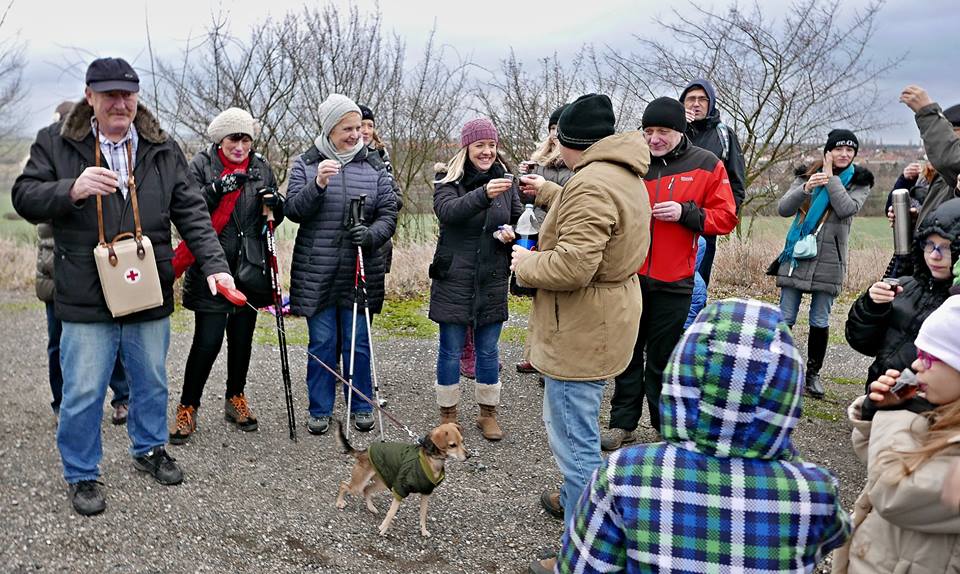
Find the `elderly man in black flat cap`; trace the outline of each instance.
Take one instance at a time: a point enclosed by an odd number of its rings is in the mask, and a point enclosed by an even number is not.
[[[165,365],[170,336],[169,315],[173,312],[171,221],[189,244],[214,292],[218,282],[230,287],[234,284],[199,190],[190,183],[185,159],[178,145],[160,127],[154,116],[138,101],[139,77],[124,59],[104,58],[93,61],[87,69],[85,96],[65,118],[39,131],[28,162],[11,191],[16,212],[32,222],[51,221],[55,240],[55,315],[62,321],[61,360],[64,381],[57,440],[71,502],[81,516],[101,513],[107,505],[98,480],[102,453],[100,424],[105,393],[117,358],[122,362],[130,388],[128,430],[134,467],[166,485],[180,484],[184,475],[164,449],[167,438],[167,381]],[[102,204],[102,224],[107,238],[135,228],[134,213],[139,212],[140,226],[153,245],[163,301],[158,306],[115,318],[106,303],[93,252],[99,242],[98,203]]]

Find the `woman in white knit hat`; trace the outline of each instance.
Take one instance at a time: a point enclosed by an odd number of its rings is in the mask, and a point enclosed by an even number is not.
[[[342,345],[342,366],[349,369],[353,322],[354,282],[358,246],[362,251],[365,266],[367,303],[372,314],[381,311],[384,295],[384,259],[381,247],[392,237],[396,227],[397,207],[392,178],[377,154],[364,145],[361,134],[361,110],[352,100],[340,94],[331,94],[319,107],[320,134],[309,149],[295,160],[290,173],[286,205],[286,217],[300,224],[296,239],[291,269],[291,313],[307,318],[309,337],[308,351],[328,365],[336,364],[338,332]],[[307,363],[306,381],[309,398],[308,432],[322,435],[328,430],[336,399],[336,380],[318,362],[311,359]],[[353,384],[368,397],[372,396],[369,335],[362,315],[358,319]],[[356,430],[369,431],[374,425],[372,406],[355,396],[350,408]],[[362,221],[348,222],[350,202],[364,196],[365,200]]]
[[[264,206],[273,210],[277,225],[283,218],[283,198],[276,190],[276,180],[272,169],[260,155],[252,152],[253,142],[259,134],[258,122],[246,110],[231,107],[214,118],[206,132],[213,145],[194,156],[190,166],[193,179],[202,192],[237,286],[255,307],[272,304],[272,292],[266,255]],[[222,297],[211,295],[204,279],[193,262],[188,245],[182,243],[175,252],[174,269],[178,275],[186,269],[183,291],[183,306],[196,312],[193,342],[186,363],[182,393],[170,434],[171,444],[184,444],[197,428],[197,415],[203,390],[222,345],[225,332],[228,341],[225,404],[225,418],[244,431],[257,431],[258,422],[249,404],[245,389],[257,312],[249,306],[237,307]]]

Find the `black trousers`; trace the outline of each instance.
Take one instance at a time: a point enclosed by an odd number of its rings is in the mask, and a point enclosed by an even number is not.
[[[221,349],[225,331],[228,345],[227,356],[227,370],[226,397],[233,397],[244,392],[251,354],[252,341],[256,324],[257,312],[249,307],[243,307],[232,313],[196,312],[193,342],[187,359],[180,403],[186,406],[199,407],[203,390],[218,355]]]
[[[662,385],[663,372],[674,348],[684,332],[684,325],[691,302],[691,295],[648,290],[642,286],[643,306],[637,340],[631,361],[625,372],[615,378],[614,394],[611,401],[610,427],[632,431],[636,429],[642,414],[644,397],[647,402],[653,427],[660,431],[659,401]]]

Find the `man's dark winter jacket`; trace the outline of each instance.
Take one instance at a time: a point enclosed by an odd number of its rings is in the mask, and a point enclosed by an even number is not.
[[[95,165],[95,137],[91,130],[92,106],[81,100],[63,121],[40,130],[31,149],[29,161],[14,185],[12,193],[14,207],[19,214],[33,222],[52,221],[55,243],[55,313],[60,320],[72,322],[99,322],[114,321],[104,299],[93,254],[98,241],[97,202],[91,197],[75,205],[68,196],[76,178],[88,167]],[[134,121],[139,139],[134,170],[142,229],[153,243],[163,297],[163,305],[117,319],[121,322],[135,322],[158,319],[170,315],[174,309],[171,234],[171,221],[190,244],[203,276],[229,270],[201,194],[190,178],[186,161],[178,145],[162,130],[154,117],[143,105],[139,105]],[[108,241],[121,232],[133,232],[134,224],[130,197],[115,193],[103,200],[105,235]]]
[[[500,225],[516,223],[523,209],[516,187],[492,200],[488,198],[483,184],[471,189],[465,187],[462,180],[437,185],[434,194],[434,210],[440,222],[440,235],[429,273],[432,280],[429,311],[429,318],[435,322],[477,326],[506,321],[508,317],[507,299],[511,246],[492,237]],[[503,176],[504,170],[498,163],[489,169],[491,178]]]
[[[351,243],[346,225],[349,214],[350,199],[365,195],[364,218],[373,242],[363,248],[368,301],[371,312],[378,313],[382,307],[384,295],[384,262],[381,247],[395,232],[397,217],[396,200],[391,177],[376,154],[372,154],[375,162],[368,161],[368,148],[364,147],[350,163],[342,166],[339,174],[331,177],[326,188],[317,187],[316,179],[319,162],[325,159],[315,146],[297,158],[291,170],[285,205],[285,216],[300,225],[295,242],[291,272],[291,311],[297,315],[308,317],[329,306],[348,308],[353,305],[357,247]]]
[[[918,231],[913,252],[915,273],[900,279],[903,290],[890,304],[877,304],[870,299],[868,292],[861,295],[850,310],[845,328],[846,339],[853,348],[864,355],[876,357],[868,370],[867,385],[875,380],[888,369],[902,370],[910,365],[916,357],[915,339],[924,320],[948,298],[952,279],[934,280],[923,258],[923,244],[929,234],[936,233],[951,241],[951,255],[953,264],[960,258],[960,199],[955,199],[941,205],[933,215],[925,220]]]
[[[726,169],[738,213],[746,195],[745,174],[745,164],[738,138],[733,130],[726,126],[726,132],[728,139],[725,158],[721,133],[718,127],[721,122],[714,86],[707,79],[697,79],[689,84],[680,95],[681,104],[688,91],[697,87],[701,88],[706,92],[709,99],[709,106],[707,115],[704,119],[688,122],[686,134],[693,145],[708,150],[722,160]]]
[[[375,442],[370,446],[368,451],[371,463],[379,476],[398,500],[404,499],[411,493],[416,493],[428,495],[442,482],[445,476],[441,469],[439,476],[434,476],[424,451],[418,445],[399,443]]]
[[[37,227],[38,246],[35,285],[35,291],[38,298],[45,303],[52,303],[54,299],[54,249],[53,228],[50,223],[39,223]]]
[[[916,120],[928,159],[937,173],[930,185],[918,214],[917,227],[922,224],[927,215],[934,211],[940,204],[950,199],[960,197],[960,190],[956,187],[960,173],[960,137],[953,130],[953,125],[944,115],[938,104],[934,103],[920,109],[915,115]]]
[[[682,210],[679,222],[669,222],[651,218],[651,240],[648,256],[638,272],[651,289],[681,293],[693,293],[698,235],[724,235],[733,230],[737,222],[736,207],[724,165],[713,153],[690,144],[685,135],[676,148],[663,157],[651,157],[650,167],[644,178],[651,207],[660,202],[673,201],[681,204]]]
[[[251,153],[247,174],[251,177],[245,184],[238,198],[229,221],[219,234],[219,240],[231,272],[236,280],[242,236],[246,236],[249,250],[248,257],[263,262],[267,250],[265,235],[266,218],[263,214],[261,199],[257,197],[258,190],[265,188],[276,188],[277,184],[272,169],[259,154]],[[235,311],[239,308],[221,296],[215,296],[210,293],[205,278],[196,266],[192,265],[185,274],[183,290],[183,306],[194,311],[228,313]],[[219,179],[224,169],[215,145],[196,154],[190,162],[191,175],[196,186],[202,191],[208,212],[213,214],[223,196],[217,193],[212,185],[215,180]],[[236,286],[248,297],[248,301],[257,308],[273,303],[272,292],[259,293],[247,288],[238,281]],[[279,225],[283,218],[283,202],[273,211],[276,219],[275,225]],[[263,269],[269,285],[269,266]],[[255,251],[255,244],[259,244],[259,252]]]

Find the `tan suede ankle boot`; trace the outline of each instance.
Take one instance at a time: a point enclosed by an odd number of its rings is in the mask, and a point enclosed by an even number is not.
[[[480,415],[476,422],[477,426],[481,431],[484,438],[491,441],[498,441],[502,439],[503,433],[496,419],[496,406],[492,405],[486,405],[480,404]]]

